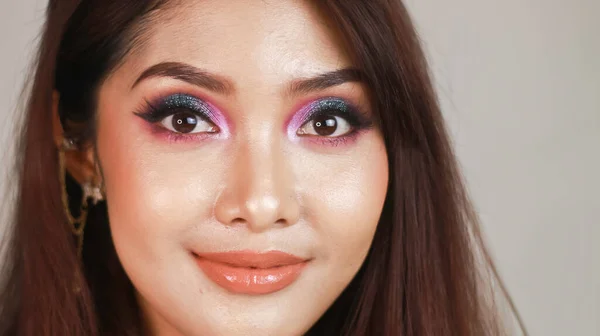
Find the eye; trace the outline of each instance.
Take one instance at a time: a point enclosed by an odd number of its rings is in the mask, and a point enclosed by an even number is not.
[[[339,116],[323,114],[325,115],[318,115],[301,126],[297,133],[299,135],[313,135],[331,137],[336,137],[345,135],[352,132],[353,128],[347,120]]]
[[[333,97],[327,97],[313,102],[299,111],[297,115],[298,120],[302,120],[301,125],[296,131],[297,136],[316,136],[328,138],[336,138],[349,136],[359,130],[371,127],[372,123],[371,119],[353,105],[341,98]]]
[[[208,104],[201,100],[195,97],[183,94],[175,94],[154,102],[147,101],[142,111],[135,114],[147,121],[174,133],[181,134],[206,133],[217,133],[221,129],[212,121],[217,119],[214,112]]]
[[[160,122],[163,127],[173,132],[185,134],[190,133],[199,133],[203,132],[208,133],[213,133],[218,131],[218,128],[212,123],[202,118],[193,112],[183,109],[166,117]]]

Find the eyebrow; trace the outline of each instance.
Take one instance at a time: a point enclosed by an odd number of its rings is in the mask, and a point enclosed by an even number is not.
[[[131,89],[135,88],[139,83],[146,79],[156,77],[168,77],[186,82],[196,86],[204,87],[212,91],[226,95],[231,94],[234,90],[234,85],[230,80],[184,63],[174,62],[164,62],[152,66],[143,72],[138,78],[132,86]]]
[[[336,70],[320,74],[314,77],[303,79],[297,79],[291,82],[288,91],[291,94],[310,93],[310,92],[322,90],[349,82],[360,82],[364,80],[363,74],[360,70],[353,68],[345,68]]]
[[[231,95],[235,90],[235,86],[233,82],[227,78],[187,64],[178,62],[164,62],[152,66],[144,71],[137,79],[132,86],[131,89],[135,88],[140,82],[149,78],[162,77],[166,77],[183,81],[196,86],[203,87],[214,92],[225,95]],[[360,82],[364,80],[364,75],[360,70],[350,67],[323,73],[313,77],[296,79],[291,82],[287,89],[287,93],[292,95],[297,94],[304,94],[316,91],[322,90],[349,82]]]

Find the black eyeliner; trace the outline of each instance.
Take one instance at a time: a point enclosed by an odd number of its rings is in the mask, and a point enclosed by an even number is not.
[[[187,110],[208,121],[212,122],[212,114],[209,107],[199,99],[189,95],[183,94],[175,94],[153,101],[145,100],[144,106],[140,112],[135,112],[134,114],[151,123],[156,123],[171,115],[181,110]]]

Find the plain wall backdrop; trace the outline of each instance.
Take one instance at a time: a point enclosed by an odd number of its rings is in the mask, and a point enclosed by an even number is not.
[[[407,0],[428,53],[443,109],[454,138],[456,149],[473,198],[482,219],[484,232],[500,271],[532,335],[557,336],[596,336],[600,334],[600,93],[600,0],[454,0]],[[14,142],[11,132],[17,102],[44,13],[46,0],[1,0],[0,5],[0,147],[0,187],[5,188],[9,180],[5,169],[11,164],[10,148]]]

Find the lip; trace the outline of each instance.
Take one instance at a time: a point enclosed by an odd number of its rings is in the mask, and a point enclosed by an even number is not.
[[[207,277],[218,285],[232,293],[254,295],[262,295],[276,292],[289,286],[298,278],[309,260],[279,251],[272,251],[261,253],[250,251],[230,251],[232,252],[193,254],[198,264]]]

